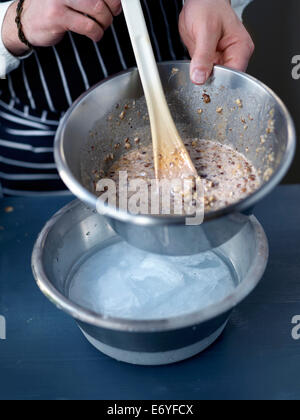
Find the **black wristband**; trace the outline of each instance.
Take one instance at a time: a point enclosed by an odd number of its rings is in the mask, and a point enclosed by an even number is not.
[[[21,42],[27,46],[28,48],[33,49],[33,47],[26,38],[24,34],[22,25],[21,18],[23,10],[24,2],[26,0],[19,0],[17,7],[16,13],[16,17],[15,21],[17,25],[18,31],[18,36]]]

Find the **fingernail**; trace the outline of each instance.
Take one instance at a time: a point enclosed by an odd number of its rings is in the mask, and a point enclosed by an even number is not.
[[[201,85],[205,83],[207,79],[207,73],[204,71],[198,70],[200,69],[195,69],[192,73],[192,81],[197,84],[201,84]]]

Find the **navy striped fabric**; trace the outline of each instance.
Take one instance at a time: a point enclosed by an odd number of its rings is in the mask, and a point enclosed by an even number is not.
[[[64,190],[65,188],[56,171],[53,156],[53,141],[56,128],[61,117],[66,110],[78,96],[102,79],[136,65],[123,13],[114,20],[113,26],[107,30],[102,40],[97,44],[82,36],[70,33],[55,47],[39,48],[4,80],[0,80],[0,179],[2,191],[5,195],[23,195],[41,192],[52,192]],[[183,0],[141,0],[157,61],[163,61],[187,58],[187,53],[180,39],[178,28],[178,19]]]

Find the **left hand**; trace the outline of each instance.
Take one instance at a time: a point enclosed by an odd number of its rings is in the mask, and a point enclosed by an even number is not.
[[[180,16],[179,24],[179,28],[182,39],[188,49],[192,59],[190,73],[192,82],[201,85],[205,83],[211,74],[214,65],[219,64],[241,71],[245,71],[248,65],[250,59],[254,51],[254,44],[247,30],[239,19],[231,6],[230,0],[186,0],[184,7]]]

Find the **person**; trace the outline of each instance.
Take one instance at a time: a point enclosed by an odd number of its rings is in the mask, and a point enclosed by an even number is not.
[[[66,188],[60,179],[53,158],[53,143],[55,132],[64,113],[77,97],[102,79],[136,65],[122,9],[120,0],[29,0],[4,2],[0,0],[0,25],[1,29],[0,46],[0,98],[0,195],[66,194]],[[253,41],[240,20],[243,9],[251,0],[174,0],[141,0],[157,62],[172,60],[188,59],[188,53],[192,59],[190,68],[192,82],[201,85],[208,79],[215,64],[221,64],[244,72],[254,49]],[[20,16],[21,36],[15,20],[18,6],[23,5]]]

